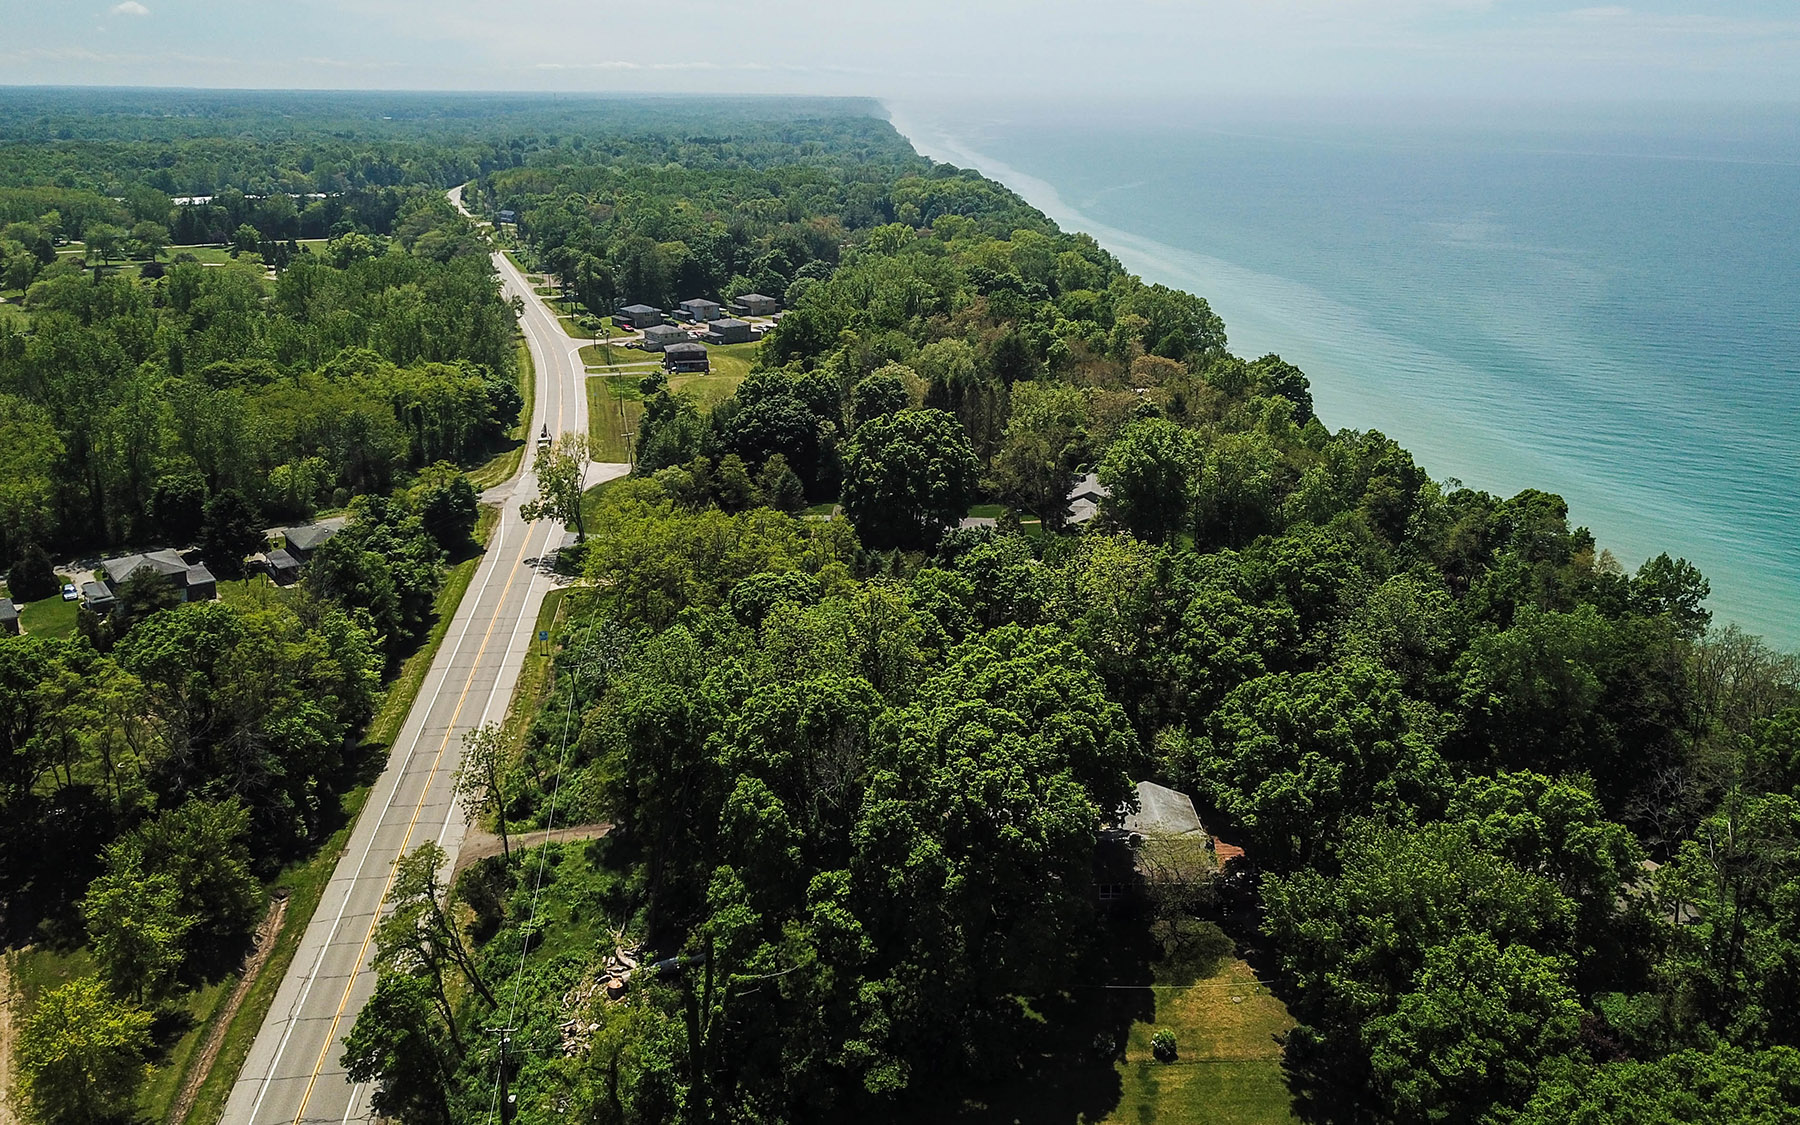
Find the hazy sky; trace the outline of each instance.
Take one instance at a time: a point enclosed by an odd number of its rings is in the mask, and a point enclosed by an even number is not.
[[[794,0],[667,0],[639,3],[539,0],[0,0],[0,83],[362,88],[848,93],[901,97],[988,95],[1007,98],[1378,95],[1542,98],[1800,100],[1800,4],[1793,0],[1669,0],[1587,7],[1533,0],[909,0],[813,2]]]

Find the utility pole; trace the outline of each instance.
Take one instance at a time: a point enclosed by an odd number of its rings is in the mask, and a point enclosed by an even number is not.
[[[516,1106],[514,1097],[510,1091],[510,1061],[508,1056],[510,1048],[510,1036],[517,1028],[488,1028],[488,1033],[498,1035],[498,1062],[497,1067],[499,1090],[499,1102],[501,1125],[511,1125],[516,1115]]]

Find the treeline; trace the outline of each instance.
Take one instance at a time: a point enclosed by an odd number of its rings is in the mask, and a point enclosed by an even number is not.
[[[497,170],[547,163],[679,163],[690,166],[792,162],[810,146],[816,159],[833,159],[862,147],[905,152],[904,143],[867,114],[872,103],[858,99],[613,98],[586,96],[237,91],[10,89],[0,95],[0,187],[55,185],[113,197],[139,185],[173,196],[212,196],[230,187],[252,196],[330,194],[410,187],[445,189]]]
[[[408,473],[438,461],[467,462],[489,452],[519,416],[514,313],[502,299],[484,244],[440,196],[412,198],[392,240],[347,234],[316,254],[301,254],[272,280],[253,262],[216,267],[177,263],[153,283],[54,264],[25,293],[26,328],[0,321],[0,404],[8,419],[0,454],[8,478],[0,494],[0,553],[11,560],[26,543],[61,549],[194,541],[217,497],[234,495],[267,520],[296,520],[364,493],[385,494]],[[212,560],[233,571],[234,558]]]
[[[454,893],[475,922],[455,924],[435,881],[414,880],[381,954],[382,979],[345,1055],[354,1077],[378,1081],[377,1109],[412,1123],[470,1120],[491,1102],[497,1061],[473,1032],[505,1017],[535,1053],[508,1073],[522,1115],[614,1121],[911,1119],[1017,1078],[1044,1085],[1111,1063],[1122,1033],[1078,989],[1125,939],[1098,918],[1090,881],[1095,835],[1139,778],[1191,791],[1207,823],[1246,845],[1258,924],[1298,1027],[1285,1054],[1298,1110],[1310,1119],[1401,1121],[1778,1121],[1800,1101],[1800,1033],[1787,1014],[1800,948],[1789,905],[1800,891],[1799,662],[1710,620],[1704,576],[1665,555],[1626,571],[1544,491],[1504,498],[1438,483],[1385,435],[1331,430],[1315,416],[1305,375],[1278,357],[1236,358],[1204,300],[1133,280],[1090,240],[1064,234],[996,184],[938,167],[879,185],[876,225],[845,223],[847,190],[779,221],[842,226],[834,269],[786,277],[789,311],[737,395],[709,411],[649,380],[638,479],[609,488],[589,526],[590,609],[567,626],[554,701],[489,799],[511,826],[593,819],[615,826],[605,842],[474,867]],[[624,199],[667,173],[576,175],[523,217],[547,256],[559,230],[599,262],[643,215],[707,215],[745,228],[729,192],[689,178],[700,198]],[[605,999],[593,976],[617,936],[667,965]],[[1088,470],[1110,491],[1095,521],[1061,534],[1070,485]],[[845,521],[796,519],[790,476],[810,500],[839,500]],[[983,497],[1008,507],[997,529],[952,526]]]

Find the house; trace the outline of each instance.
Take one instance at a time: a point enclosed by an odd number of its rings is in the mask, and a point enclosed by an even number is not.
[[[301,562],[286,549],[277,548],[268,552],[266,565],[270,578],[278,585],[289,585],[298,579]]]
[[[1098,513],[1100,502],[1110,496],[1110,489],[1099,482],[1096,474],[1089,473],[1079,478],[1067,495],[1069,507],[1066,522],[1072,525],[1083,525],[1092,520]]]
[[[340,531],[341,527],[335,524],[309,524],[286,529],[283,534],[285,541],[285,553],[295,559],[297,563],[302,563],[316,550]]]
[[[704,299],[694,299],[680,302],[680,309],[687,319],[697,322],[709,322],[719,319],[722,314],[722,306],[716,302]]]
[[[515,211],[502,209],[498,212],[497,221],[504,224],[517,224],[517,215]]]
[[[706,349],[702,344],[690,341],[667,345],[663,350],[665,368],[670,374],[683,373],[706,373],[710,371],[710,361]]]
[[[776,299],[760,294],[753,293],[741,295],[733,302],[734,308],[742,314],[752,316],[772,316],[780,310],[780,302]]]
[[[1101,831],[1096,847],[1093,871],[1097,901],[1109,908],[1144,896],[1188,888],[1211,881],[1219,869],[1213,838],[1205,830],[1188,795],[1151,782],[1140,782],[1137,787],[1138,810],[1120,816],[1118,825]]]
[[[90,611],[98,615],[110,612],[115,605],[117,600],[109,588],[101,581],[89,581],[82,584],[80,591],[82,604]]]
[[[168,580],[187,602],[210,600],[216,597],[216,580],[203,563],[189,564],[171,548],[101,561],[107,588],[116,597],[120,586],[128,578],[141,570],[149,570]]]
[[[710,323],[705,339],[710,343],[717,344],[749,343],[752,337],[751,326],[745,321],[734,318],[722,318]]]
[[[685,329],[675,325],[656,325],[645,329],[643,335],[643,348],[649,351],[660,351],[669,345],[688,341],[689,337]]]
[[[0,633],[15,634],[20,633],[19,613],[9,595],[0,596]]]
[[[612,318],[615,324],[635,330],[640,330],[664,323],[661,308],[640,304],[633,304],[615,311]]]

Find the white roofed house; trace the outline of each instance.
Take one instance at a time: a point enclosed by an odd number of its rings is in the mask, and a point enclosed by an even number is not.
[[[1110,497],[1110,490],[1098,480],[1097,473],[1088,473],[1079,478],[1068,493],[1068,513],[1065,519],[1068,524],[1076,526],[1084,525],[1092,520],[1098,513],[1101,502]]]
[[[1102,830],[1096,847],[1094,876],[1097,898],[1103,907],[1110,908],[1148,898],[1152,903],[1186,903],[1207,892],[1219,870],[1213,837],[1204,829],[1189,795],[1149,781],[1138,783],[1136,811],[1120,810],[1117,826]]]

